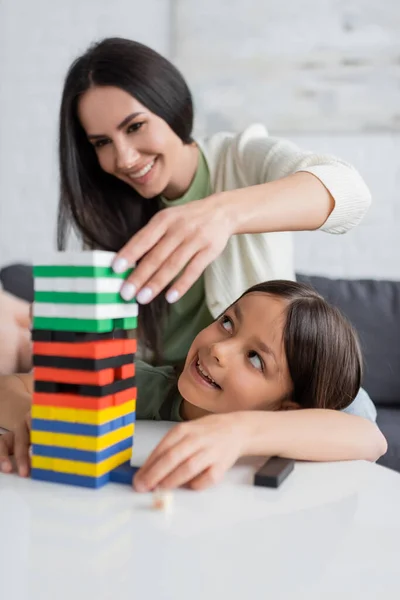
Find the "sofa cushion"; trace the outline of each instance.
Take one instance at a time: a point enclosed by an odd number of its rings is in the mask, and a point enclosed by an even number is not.
[[[388,442],[388,452],[378,460],[378,463],[382,465],[396,470],[400,470],[400,412],[398,408],[381,406],[378,410],[377,424]]]
[[[364,355],[365,372],[363,386],[377,405],[395,405],[400,406],[400,282],[393,281],[332,279],[324,277],[299,274],[296,279],[310,284],[324,297],[331,303],[336,306],[346,315],[358,332]]]

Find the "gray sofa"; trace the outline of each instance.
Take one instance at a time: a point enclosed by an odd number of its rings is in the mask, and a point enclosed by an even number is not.
[[[378,413],[378,423],[388,442],[388,452],[378,462],[400,472],[400,282],[371,280],[356,280],[336,279],[298,274],[297,279],[310,284],[330,302],[340,308],[357,329],[362,345],[365,361],[365,375],[363,385],[370,395],[377,407]],[[33,284],[31,267],[24,265],[12,265],[0,270],[0,281],[4,289],[28,301],[33,300]]]

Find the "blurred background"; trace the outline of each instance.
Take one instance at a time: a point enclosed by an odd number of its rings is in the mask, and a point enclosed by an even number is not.
[[[57,119],[63,79],[70,62],[92,42],[107,36],[129,37],[150,45],[173,61],[185,75],[194,95],[196,110],[196,135],[202,135],[221,130],[238,130],[253,122],[263,122],[271,134],[288,138],[307,149],[335,154],[355,165],[367,181],[373,196],[372,208],[360,226],[344,236],[310,232],[296,234],[296,270],[309,273],[352,278],[400,279],[400,4],[392,0],[288,0],[284,3],[267,0],[104,0],[34,0],[0,0],[0,267],[13,262],[33,261],[35,254],[55,248],[55,219],[58,194],[57,171]]]

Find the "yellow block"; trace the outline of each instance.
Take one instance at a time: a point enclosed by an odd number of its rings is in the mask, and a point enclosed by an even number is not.
[[[134,431],[134,422],[124,427],[103,435],[99,437],[67,434],[36,431],[31,431],[31,443],[57,447],[70,448],[78,450],[99,451],[103,450],[133,435]]]
[[[123,463],[129,460],[131,457],[132,448],[129,448],[99,463],[88,463],[79,461],[75,461],[37,456],[32,456],[32,467],[46,470],[92,477],[99,477],[112,470]]]
[[[98,410],[92,410],[33,405],[31,410],[32,418],[69,422],[82,424],[97,425],[101,425],[110,421],[134,412],[136,409],[136,400],[134,399],[120,405]]]

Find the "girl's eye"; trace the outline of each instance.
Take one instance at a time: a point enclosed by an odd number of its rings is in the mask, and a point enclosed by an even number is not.
[[[221,317],[220,321],[222,328],[229,332],[232,332],[233,326],[232,320],[228,317],[225,315]]]
[[[144,122],[135,122],[137,123],[133,123],[128,127],[127,132],[128,133],[130,133],[134,132],[138,130],[142,127],[143,123]]]
[[[105,138],[97,140],[96,141],[94,144],[94,146],[97,150],[98,149],[104,146],[109,143],[109,140]]]
[[[254,351],[249,351],[248,356],[249,360],[254,367],[261,371],[265,370],[264,369],[264,364],[262,360],[258,354]]]

